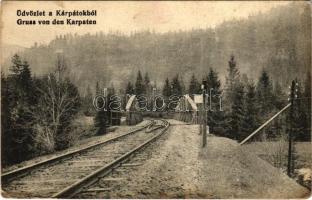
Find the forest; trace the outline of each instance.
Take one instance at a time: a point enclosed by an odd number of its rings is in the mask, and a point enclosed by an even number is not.
[[[310,65],[311,54],[309,41],[311,40],[311,29],[310,8],[308,4],[297,4],[293,6],[291,2],[289,5],[281,6],[265,13],[258,13],[243,19],[235,19],[227,21],[213,28],[201,29],[195,29],[187,31],[175,31],[164,33],[159,33],[149,30],[138,32],[133,32],[129,35],[116,31],[103,32],[81,35],[75,34],[59,35],[53,40],[46,44],[35,44],[31,47],[19,52],[20,56],[29,62],[35,75],[45,74],[55,67],[57,53],[64,52],[66,56],[71,79],[77,86],[82,95],[86,94],[88,85],[95,92],[93,87],[97,81],[101,84],[114,86],[117,90],[125,88],[128,79],[134,81],[138,70],[152,74],[151,80],[161,86],[168,73],[172,78],[177,71],[185,82],[189,80],[193,72],[199,77],[208,72],[210,67],[218,69],[221,81],[224,83],[228,57],[233,53],[237,59],[241,74],[246,74],[255,80],[264,68],[274,77],[274,81],[279,81],[282,87],[287,88],[292,79],[304,77]],[[3,64],[5,73],[7,73],[10,65],[10,58]]]
[[[30,65],[16,54],[12,58],[11,73],[7,76],[1,75],[1,102],[2,161],[3,165],[17,163],[41,155],[68,148],[73,145],[75,134],[73,120],[81,115],[94,117],[94,125],[97,129],[97,134],[105,134],[109,125],[120,125],[120,122],[110,124],[110,111],[98,110],[94,108],[93,100],[96,95],[103,94],[103,87],[97,81],[94,94],[89,87],[87,96],[80,96],[78,89],[70,80],[64,60],[60,57],[53,72],[39,77],[32,75]],[[209,110],[207,114],[207,124],[211,132],[216,135],[228,137],[240,141],[246,137],[272,115],[287,105],[289,96],[283,92],[281,85],[277,82],[273,85],[272,77],[264,69],[256,81],[240,74],[240,70],[236,63],[234,55],[232,55],[228,62],[226,81],[223,88],[218,73],[215,69],[210,68],[204,79],[207,88],[213,89],[215,93],[223,96],[224,109]],[[295,140],[302,141],[309,141],[311,128],[311,75],[309,71],[304,82],[297,80],[298,84],[292,121],[286,118],[267,127],[265,131],[268,137],[277,138],[289,130],[287,124],[292,123],[296,126],[295,131]],[[181,96],[186,93],[193,94],[201,94],[201,83],[193,73],[189,83],[184,83],[177,73],[172,79],[166,78],[163,88],[151,83],[148,72],[144,75],[138,70],[135,82],[129,81],[121,98],[125,99],[126,95],[130,94],[151,96],[153,87],[154,88],[168,100],[171,95]],[[116,93],[114,87],[108,87],[108,99]],[[219,104],[214,99],[212,105]],[[272,131],[273,126],[279,130]],[[105,102],[97,102],[101,105]],[[163,111],[170,111],[169,108]],[[122,105],[126,105],[124,100]],[[121,113],[117,117],[121,117]]]

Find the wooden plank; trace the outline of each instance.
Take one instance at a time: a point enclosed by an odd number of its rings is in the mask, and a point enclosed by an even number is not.
[[[112,190],[112,188],[92,188],[90,189],[84,190],[81,192],[103,192]]]
[[[124,153],[116,152],[109,152],[105,151],[107,152],[102,152],[104,153],[98,156],[105,156],[103,157],[108,156],[115,155],[117,155],[115,154],[120,155]]]
[[[90,158],[91,159],[96,158],[94,159],[105,157],[108,155],[102,155],[104,154],[100,155],[82,155],[79,157],[86,158]]]
[[[92,171],[90,168],[89,170],[85,170],[73,171],[67,172],[70,173],[87,173]]]
[[[54,192],[58,190],[55,188],[37,188],[35,189],[18,189],[18,193],[31,193],[46,192]]]
[[[116,168],[118,169],[114,169],[114,171],[119,172],[125,172],[129,170],[124,169]]]
[[[143,165],[142,163],[125,163],[120,166],[124,167],[131,167]]]
[[[66,183],[79,181],[78,180],[80,179],[69,179],[63,178],[65,179],[46,179],[32,180],[16,181],[14,181],[14,184],[24,184],[33,183],[31,184],[36,183],[49,183],[62,182]]]
[[[94,160],[96,159],[92,160],[93,159],[87,160],[88,159],[84,160],[81,160],[67,161],[69,163],[83,163],[98,162],[104,162],[104,160]]]
[[[113,178],[106,178],[100,180],[102,181],[121,181],[125,179],[123,178],[115,178],[111,177]]]
[[[104,163],[102,164],[93,164],[79,165],[72,165],[69,167],[73,168],[71,167],[75,168],[88,167],[98,167],[103,166],[106,164]]]
[[[135,162],[137,162],[135,161],[140,162],[145,161],[149,159],[148,157],[139,157],[141,158],[136,158],[132,160]]]

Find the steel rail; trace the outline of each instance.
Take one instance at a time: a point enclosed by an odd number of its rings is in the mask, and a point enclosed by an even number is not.
[[[72,151],[69,152],[61,155],[55,156],[51,158],[26,166],[17,169],[1,174],[1,179],[2,183],[5,183],[25,175],[31,171],[39,167],[49,164],[55,163],[69,157],[83,152],[102,145],[113,142],[114,141],[122,138],[137,132],[145,129],[155,122],[152,121],[147,124],[147,125],[124,134],[104,141],[99,143],[90,145],[86,147]]]
[[[170,125],[170,123],[164,120],[162,120],[164,124],[164,128],[161,132],[145,142],[131,150],[110,163],[104,166],[92,173],[80,180],[76,182],[59,192],[53,195],[52,198],[71,198],[78,193],[88,186],[89,186],[96,182],[98,179],[103,177],[109,174],[113,169],[118,167],[124,162],[128,160],[132,155],[145,147],[152,142],[158,138],[164,133],[166,132]]]
[[[163,127],[165,124],[156,125],[155,120],[154,123],[147,127],[145,131],[147,133],[149,133],[161,128],[163,128]]]

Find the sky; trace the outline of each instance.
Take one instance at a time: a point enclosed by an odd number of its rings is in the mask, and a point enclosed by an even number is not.
[[[46,1],[42,2],[26,1],[8,1],[2,2],[1,31],[1,35],[2,43],[11,44],[27,47],[33,46],[34,42],[47,44],[57,35],[69,33],[79,33],[77,34],[93,33],[101,31],[106,32],[118,30],[127,34],[134,31],[151,30],[162,33],[165,32],[179,30],[189,30],[193,28],[202,28],[213,27],[227,20],[242,18],[261,12],[265,12],[274,7],[287,4],[287,1],[218,1],[214,2],[204,1],[190,1],[186,2],[170,1],[150,2],[152,1],[139,2],[121,1],[117,2],[101,1],[85,2],[77,1],[68,2],[60,1]],[[55,12],[55,10],[63,10],[67,11],[78,10],[97,10],[97,17],[86,17],[92,19],[96,19],[97,25],[68,26],[70,25],[50,25],[46,26],[40,25],[17,25],[17,19],[47,19],[52,20],[58,17],[23,17],[17,16],[17,9],[29,11],[32,10],[42,10]],[[67,19],[63,17],[59,19]],[[83,20],[83,17],[78,18]]]

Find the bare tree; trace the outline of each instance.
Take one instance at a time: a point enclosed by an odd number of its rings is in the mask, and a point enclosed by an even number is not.
[[[77,89],[70,81],[66,75],[66,68],[63,61],[61,61],[58,58],[56,69],[54,72],[45,77],[40,81],[39,85],[36,89],[40,94],[40,98],[38,101],[38,105],[34,112],[34,115],[38,123],[35,127],[36,129],[36,134],[34,137],[35,140],[41,147],[50,152],[56,150],[54,149],[58,146],[57,142],[66,142],[67,137],[66,137],[71,121],[73,117],[77,112],[79,104],[79,95]]]

